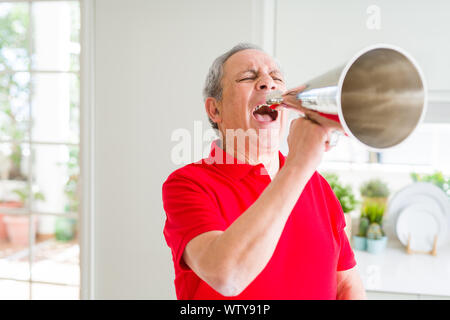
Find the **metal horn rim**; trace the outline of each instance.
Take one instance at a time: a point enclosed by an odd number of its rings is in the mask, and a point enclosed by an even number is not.
[[[415,59],[411,55],[400,48],[394,45],[382,43],[378,43],[373,45],[365,47],[355,54],[346,64],[340,76],[338,83],[338,88],[336,98],[336,102],[338,106],[338,117],[343,128],[346,133],[360,144],[370,151],[378,152],[387,150],[388,149],[392,149],[400,145],[409,139],[423,120],[425,116],[428,105],[428,96],[427,83],[423,72]],[[376,49],[390,49],[396,51],[406,57],[416,69],[422,82],[423,92],[423,107],[419,118],[415,126],[407,136],[397,144],[388,147],[378,148],[368,145],[355,136],[347,124],[344,117],[341,102],[341,94],[344,82],[348,72],[357,59],[366,53]]]

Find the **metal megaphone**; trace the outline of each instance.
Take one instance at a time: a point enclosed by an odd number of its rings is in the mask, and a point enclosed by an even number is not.
[[[346,135],[353,137],[369,149],[377,151],[396,146],[409,137],[422,121],[426,110],[427,92],[423,74],[414,59],[401,49],[390,45],[379,44],[364,49],[357,53],[348,63],[307,82],[304,90],[298,92],[288,91],[284,94],[275,92],[267,97],[267,105],[282,104],[285,94],[296,94],[296,99],[301,100],[303,107],[317,111],[323,116],[338,121]]]

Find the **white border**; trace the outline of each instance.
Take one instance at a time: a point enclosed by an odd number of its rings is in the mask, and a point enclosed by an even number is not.
[[[95,0],[80,0],[81,21],[80,40],[81,45],[80,64],[80,149],[81,194],[80,201],[80,274],[80,299],[85,300],[91,300],[95,298],[95,283],[94,279],[95,271],[95,243],[94,230],[95,224],[94,207],[94,197],[95,185],[94,172],[95,160],[94,156],[95,144],[95,95],[95,24]]]
[[[402,144],[406,141],[411,137],[418,127],[424,120],[427,108],[428,96],[428,90],[426,80],[423,72],[414,58],[404,50],[396,46],[388,44],[383,43],[379,43],[366,47],[361,50],[355,55],[349,61],[346,65],[341,73],[338,83],[338,87],[336,101],[338,105],[338,113],[341,125],[342,125],[346,133],[350,135],[353,138],[360,144],[370,151],[377,152],[384,151],[395,148]],[[413,64],[418,72],[422,82],[424,93],[424,102],[423,107],[420,118],[415,127],[408,136],[399,143],[393,146],[385,148],[375,148],[367,145],[356,138],[348,127],[343,116],[341,104],[341,93],[344,80],[347,73],[350,68],[357,59],[364,54],[370,51],[377,49],[390,49],[398,52],[404,56]]]

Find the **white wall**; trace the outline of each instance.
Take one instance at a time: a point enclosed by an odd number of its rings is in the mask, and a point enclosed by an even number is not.
[[[289,72],[290,80],[302,82],[340,65],[346,62],[359,50],[366,46],[379,42],[393,44],[401,47],[414,56],[424,71],[430,91],[450,91],[450,73],[441,71],[450,70],[450,41],[448,41],[450,26],[448,15],[450,8],[450,2],[443,0],[436,0],[431,3],[418,0],[412,1],[366,0],[349,0],[344,3],[329,0],[319,1],[278,1],[277,12],[277,36],[276,47],[277,54]],[[371,19],[375,17],[373,9],[376,9],[379,24],[376,29]]]
[[[450,22],[448,18],[450,10],[450,2],[443,0],[436,0],[431,3],[419,0],[409,1],[367,0],[350,0],[343,2],[328,0],[319,1],[277,1],[277,17],[275,53],[287,71],[288,86],[295,86],[345,63],[357,52],[366,46],[378,43],[387,43],[401,47],[411,54],[421,67],[427,81],[429,93],[429,111],[425,119],[428,122],[450,122],[450,50],[449,38]]]
[[[95,189],[95,274],[94,299],[168,299],[175,298],[172,258],[162,234],[165,216],[162,206],[161,187],[163,182],[176,167],[170,160],[171,134],[177,127],[192,130],[194,120],[203,120],[203,128],[209,128],[203,106],[201,92],[207,70],[213,59],[240,41],[250,41],[259,33],[252,33],[252,8],[253,2],[237,0],[230,1],[210,0],[193,1],[97,0],[95,10]]]

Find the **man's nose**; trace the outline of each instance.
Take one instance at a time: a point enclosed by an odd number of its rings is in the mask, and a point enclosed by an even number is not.
[[[258,81],[257,85],[257,89],[262,90],[274,90],[277,88],[276,85],[275,81],[269,76],[264,76]]]

